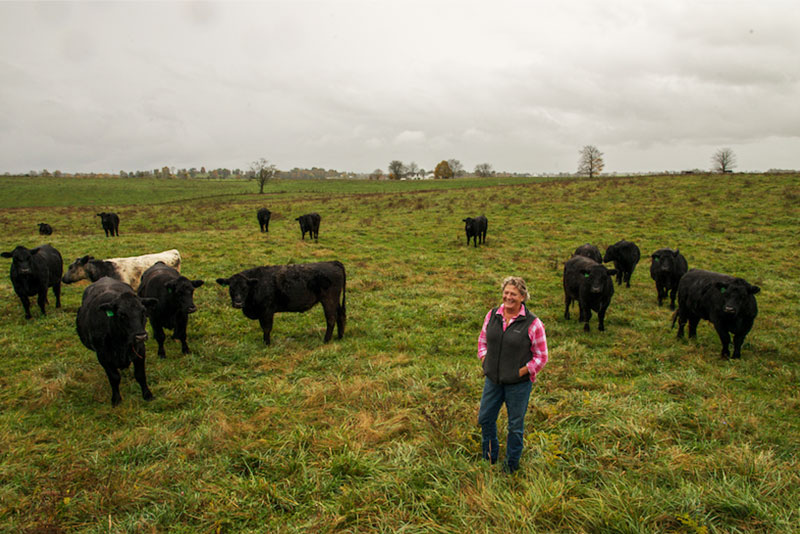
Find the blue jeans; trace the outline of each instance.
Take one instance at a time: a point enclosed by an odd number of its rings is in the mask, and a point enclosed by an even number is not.
[[[506,459],[506,467],[512,472],[518,468],[524,441],[524,417],[526,413],[529,399],[532,389],[532,384],[530,380],[510,385],[496,384],[486,377],[481,400],[478,421],[482,429],[482,457],[496,463],[498,456],[497,419],[501,407],[505,402],[508,418],[508,429]]]

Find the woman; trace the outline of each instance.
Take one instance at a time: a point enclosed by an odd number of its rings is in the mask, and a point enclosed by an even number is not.
[[[548,360],[548,355],[545,331],[542,322],[522,304],[530,298],[523,278],[510,276],[502,282],[502,306],[488,311],[478,341],[478,356],[482,362],[485,379],[478,420],[482,428],[482,457],[494,464],[498,460],[497,417],[504,402],[508,415],[508,436],[504,470],[510,473],[517,471],[523,446],[524,417],[526,412],[533,382]]]

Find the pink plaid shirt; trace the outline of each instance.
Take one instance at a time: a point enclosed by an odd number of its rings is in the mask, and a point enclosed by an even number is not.
[[[537,317],[531,324],[528,331],[528,335],[531,342],[531,347],[532,359],[526,363],[531,381],[535,383],[537,374],[543,369],[548,360],[548,351],[545,330],[542,322]],[[491,309],[486,315],[478,340],[478,357],[482,362],[485,357],[487,352],[486,332],[487,326],[491,317]],[[500,305],[496,313],[501,316],[504,331],[514,322],[520,317],[525,315],[525,306],[521,305],[519,314],[515,317],[506,322],[503,316],[504,305]]]

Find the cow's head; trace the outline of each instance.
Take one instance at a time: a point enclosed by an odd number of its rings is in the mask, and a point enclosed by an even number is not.
[[[719,282],[715,283],[715,287],[720,293],[722,297],[722,310],[725,314],[732,315],[738,314],[740,310],[749,300],[751,295],[754,295],[760,292],[760,287],[752,285],[740,278],[736,278],[730,282]]]
[[[584,284],[592,294],[602,294],[610,283],[610,278],[618,273],[616,269],[608,269],[602,265],[594,265],[580,270],[581,274],[584,278]]]
[[[603,257],[603,262],[605,263],[613,261],[618,258],[617,253],[617,248],[618,248],[616,244],[608,246]]]
[[[679,253],[677,249],[674,251],[670,249],[662,249],[655,252],[651,255],[653,268],[657,271],[666,272],[672,272],[677,266],[677,260]]]
[[[89,275],[86,270],[86,265],[95,257],[87,255],[77,259],[68,267],[67,271],[62,278],[62,283],[68,284],[89,278]]]
[[[232,306],[237,309],[241,309],[244,305],[248,297],[258,284],[260,280],[248,278],[241,274],[236,274],[229,278],[217,278],[217,283],[222,286],[228,286],[231,299]]]
[[[136,353],[143,354],[144,342],[148,337],[145,329],[146,323],[146,312],[155,308],[158,302],[155,298],[141,298],[132,293],[123,293],[110,302],[101,304],[98,309],[102,312],[102,320],[107,322],[109,330],[114,332],[116,336],[124,339],[127,346],[133,349]]]
[[[182,313],[194,313],[197,309],[193,301],[193,297],[194,289],[204,284],[204,280],[190,280],[184,276],[168,281],[165,285],[168,296]]]
[[[465,223],[465,230],[470,230],[473,226],[474,219],[470,217],[465,218],[461,221]]]
[[[39,251],[39,247],[32,249],[28,249],[22,246],[17,246],[13,251],[0,253],[0,256],[12,259],[12,267],[15,268],[17,273],[21,275],[28,275],[33,273],[33,256]]]

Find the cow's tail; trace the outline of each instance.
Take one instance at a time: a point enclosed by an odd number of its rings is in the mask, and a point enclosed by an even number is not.
[[[342,315],[346,315],[346,272],[343,264],[340,261],[339,264],[342,270],[343,280],[343,286],[341,307],[340,307]]]
[[[675,324],[679,314],[680,308],[679,306],[674,312],[672,316],[672,323],[671,328],[674,328]]]

